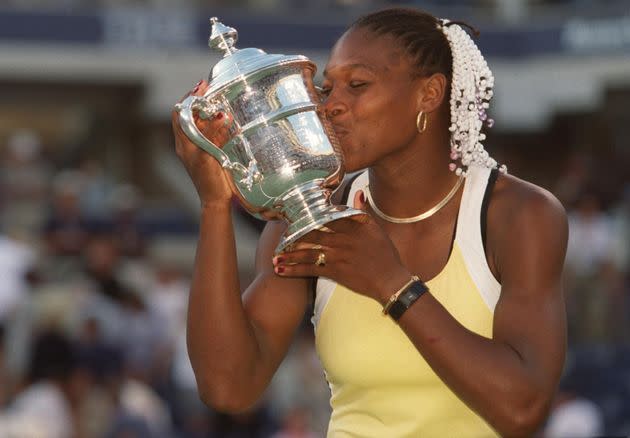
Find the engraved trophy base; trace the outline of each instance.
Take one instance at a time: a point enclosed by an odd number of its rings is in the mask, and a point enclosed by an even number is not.
[[[316,229],[322,228],[325,224],[339,219],[356,215],[367,214],[363,211],[343,205],[332,205],[329,199],[329,192],[321,187],[325,180],[321,179],[308,182],[292,189],[279,199],[280,208],[289,224],[288,228],[282,237],[275,251],[276,256],[289,246],[308,233]]]

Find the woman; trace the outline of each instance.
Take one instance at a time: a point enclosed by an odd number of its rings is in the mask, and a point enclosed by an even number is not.
[[[557,200],[545,190],[502,172],[490,171],[496,164],[483,149],[481,130],[494,79],[480,53],[460,25],[417,11],[394,8],[365,16],[354,23],[335,45],[324,73],[322,105],[340,140],[348,172],[368,169],[349,184],[349,203],[370,213],[367,217],[338,220],[328,225],[334,232],[313,231],[292,248],[276,257],[272,256],[285,224],[269,222],[260,238],[256,265],[257,275],[241,300],[230,211],[231,192],[217,162],[188,141],[173,114],[177,150],[196,186],[202,202],[201,230],[189,307],[188,334],[189,351],[202,399],[219,410],[239,411],[253,404],[265,389],[282,359],[309,303],[310,279],[318,277],[315,307],[316,345],[330,384],[332,412],[328,436],[524,436],[533,434],[545,419],[561,373],[565,352],[565,315],[560,280],[567,238],[566,214]],[[220,141],[222,119],[218,115],[209,128],[216,141]],[[192,92],[201,95],[208,85],[201,82]]]

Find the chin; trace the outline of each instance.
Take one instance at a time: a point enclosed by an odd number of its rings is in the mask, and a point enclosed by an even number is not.
[[[343,145],[341,145],[341,151],[343,163],[343,166],[346,172],[351,172],[355,171],[356,166],[355,165],[355,161],[357,161],[352,158],[352,155],[348,148]]]
[[[341,151],[343,155],[344,163],[346,168],[349,172],[360,170],[368,166],[364,162],[366,158],[366,150],[360,146],[360,144],[349,141],[349,139],[344,139],[340,144]]]
[[[356,172],[356,171],[364,169],[366,166],[361,163],[361,155],[357,153],[357,149],[352,147],[346,142],[340,144],[343,157],[344,168],[346,173]]]
[[[370,166],[363,162],[355,156],[344,155],[344,169],[346,174],[355,172],[360,171]]]

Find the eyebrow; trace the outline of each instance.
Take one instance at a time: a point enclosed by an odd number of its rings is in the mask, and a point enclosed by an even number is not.
[[[361,69],[365,69],[373,73],[377,73],[377,71],[373,66],[361,63],[355,63],[346,65],[339,67],[344,70]],[[328,76],[328,71],[326,68],[322,73],[324,77]]]

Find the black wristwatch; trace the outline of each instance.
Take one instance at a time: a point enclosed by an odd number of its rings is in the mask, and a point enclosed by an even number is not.
[[[398,298],[391,306],[388,311],[388,313],[396,322],[412,304],[425,293],[429,291],[428,287],[421,281],[414,281],[407,289],[400,294]]]

